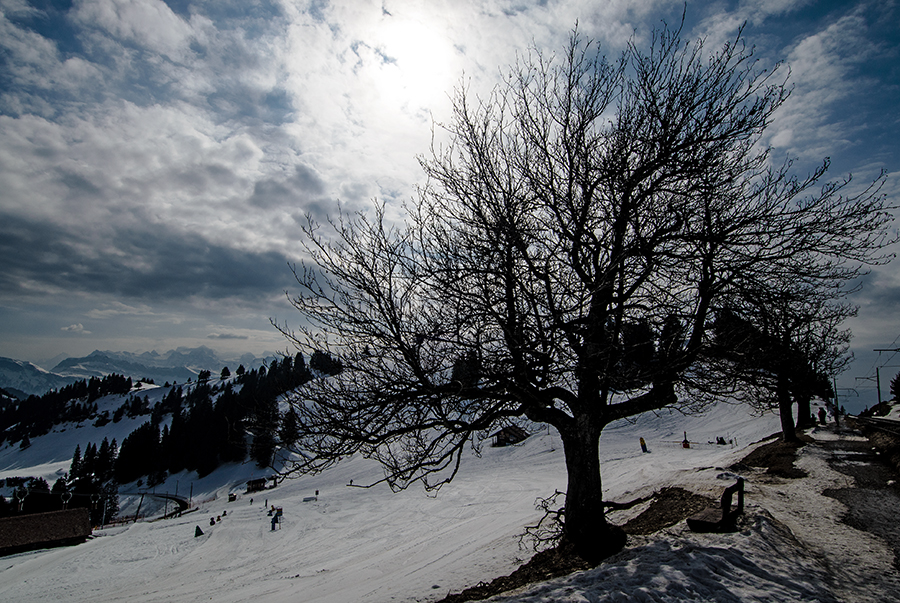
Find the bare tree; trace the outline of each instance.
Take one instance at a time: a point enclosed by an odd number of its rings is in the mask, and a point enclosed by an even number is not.
[[[617,62],[609,62],[575,32],[561,57],[548,58],[534,51],[511,69],[505,82],[486,100],[472,100],[463,85],[456,92],[450,146],[433,148],[431,158],[420,161],[430,180],[408,207],[405,223],[391,226],[381,205],[372,216],[340,214],[325,230],[310,219],[306,244],[314,263],[294,270],[302,292],[291,300],[306,321],[295,332],[281,328],[301,350],[326,349],[341,359],[343,373],[309,382],[292,397],[300,431],[291,472],[317,472],[357,452],[380,461],[390,486],[400,489],[417,480],[434,489],[454,477],[467,446],[476,448],[495,425],[526,420],[553,425],[562,439],[568,474],[562,542],[592,560],[623,547],[624,535],[605,520],[598,453],[601,430],[612,421],[663,407],[695,408],[732,383],[715,356],[710,327],[715,309],[738,304],[748,290],[766,290],[772,281],[801,280],[813,289],[857,276],[863,263],[877,261],[889,217],[876,186],[856,196],[841,196],[847,182],[818,187],[827,165],[805,178],[792,177],[790,162],[771,168],[769,150],[760,145],[761,135],[788,93],[778,71],[762,71],[740,37],[709,55],[701,42],[684,43],[678,31],[657,31],[645,52],[632,43]]]
[[[717,357],[725,361],[736,385],[734,396],[763,411],[775,409],[779,412],[783,441],[797,441],[796,428],[808,427],[814,424],[809,407],[814,395],[826,400],[834,396],[829,378],[845,370],[852,356],[849,352],[850,331],[840,328],[845,319],[856,314],[856,308],[842,300],[846,291],[838,287],[815,288],[783,282],[781,290],[774,284],[765,290],[757,290],[744,295],[742,308],[730,307],[718,311],[713,330]],[[793,403],[797,403],[797,420],[795,425],[793,411]]]

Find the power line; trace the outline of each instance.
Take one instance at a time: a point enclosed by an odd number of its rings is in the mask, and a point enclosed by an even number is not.
[[[882,348],[872,350],[879,353],[879,359],[882,352],[893,352],[890,358],[887,359],[883,365],[877,367],[877,361],[876,359],[875,374],[875,379],[877,391],[877,397],[876,401],[879,405],[881,401],[880,370],[880,368],[887,366],[887,364],[900,350],[900,348]],[[871,377],[863,377],[862,379],[871,379]],[[899,335],[895,342],[900,339]]]
[[[872,349],[879,353],[874,361],[872,366],[864,377],[857,377],[856,380],[873,380],[876,382],[877,396],[877,403],[881,403],[880,372],[880,368],[885,367],[900,351],[900,347],[894,347],[900,339],[900,335],[897,335],[889,348],[880,348]],[[879,367],[879,362],[882,352],[892,352],[891,356],[886,359]],[[875,377],[872,376],[872,369],[874,369]]]

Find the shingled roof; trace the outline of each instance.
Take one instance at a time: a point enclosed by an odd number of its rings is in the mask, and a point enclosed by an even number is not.
[[[510,445],[518,443],[528,438],[529,434],[523,429],[515,425],[508,425],[491,435],[494,440],[492,446],[497,447]]]
[[[92,533],[88,508],[77,508],[68,510],[22,515],[0,519],[0,556],[36,549],[81,543]]]

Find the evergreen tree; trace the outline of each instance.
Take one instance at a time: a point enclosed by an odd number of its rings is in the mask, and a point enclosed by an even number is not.
[[[70,466],[69,475],[73,480],[76,479],[82,475],[82,455],[80,445],[76,445],[76,446]]]
[[[247,449],[245,437],[245,421],[247,409],[247,404],[229,385],[218,398],[215,404],[215,414],[219,425],[225,425],[218,443],[219,449],[219,457],[222,462],[243,462],[247,454]],[[246,383],[241,391],[248,391]]]
[[[289,447],[295,443],[300,436],[297,418],[294,410],[289,408],[283,415],[279,432],[279,436],[282,446]]]
[[[173,413],[171,424],[162,439],[162,453],[166,467],[170,473],[176,473],[185,469],[185,458],[187,447],[187,432],[185,426],[185,418],[183,413],[180,408]]]
[[[96,445],[89,443],[85,450],[82,469],[83,473],[83,477],[90,479],[94,478],[96,474],[96,468],[98,451]]]
[[[336,375],[341,373],[343,369],[342,363],[327,353],[316,349],[311,355],[309,365],[312,370],[324,375]]]
[[[309,381],[312,377],[311,373],[305,362],[303,355],[298,351],[294,358],[293,367],[292,384],[292,388],[298,387]]]
[[[250,448],[250,458],[255,461],[258,467],[263,468],[271,466],[272,460],[274,454],[276,442],[273,433],[267,430],[263,430],[255,434]]]
[[[149,475],[163,468],[160,450],[160,434],[159,427],[147,421],[136,429],[123,440],[115,464],[115,478],[120,483],[128,483],[142,476]]]
[[[111,444],[105,436],[97,453],[97,458],[95,470],[95,476],[98,481],[105,482],[112,480],[114,476],[114,462],[117,454],[115,438]]]
[[[900,401],[900,372],[890,381],[890,387],[891,399],[894,401]]]
[[[45,493],[49,494],[51,490],[49,483],[45,479],[38,477],[32,477],[27,480],[26,488],[32,493]]]
[[[61,476],[56,480],[51,488],[51,494],[62,494],[67,491],[68,485],[68,474],[64,475],[66,476]]]

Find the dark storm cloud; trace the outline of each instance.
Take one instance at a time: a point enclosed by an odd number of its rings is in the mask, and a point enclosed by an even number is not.
[[[250,338],[244,335],[240,335],[225,333],[219,334],[211,334],[207,336],[208,339],[227,340],[246,340]]]
[[[313,170],[307,166],[299,165],[290,177],[283,179],[265,179],[257,182],[249,201],[254,206],[266,209],[283,206],[296,206],[300,204],[307,205],[310,199],[322,196],[326,189],[325,184],[320,176]]]
[[[66,190],[70,198],[96,199],[104,196],[104,191],[99,187],[82,175],[63,169],[57,169],[57,180]]]
[[[215,109],[216,115],[220,123],[239,121],[247,125],[254,125],[265,124],[269,126],[279,126],[288,121],[294,110],[288,93],[282,89],[261,90],[254,86],[244,83],[236,82],[226,87],[222,87],[207,96],[207,101],[211,107]]]
[[[119,290],[125,295],[137,297],[179,297],[193,295],[212,298],[233,297],[258,298],[282,290],[290,275],[285,257],[276,253],[248,252],[209,243],[195,235],[169,233],[157,228],[157,232],[147,233],[136,230],[121,235],[117,241],[119,249],[128,256],[137,258],[144,267],[136,269],[121,265],[113,278],[123,280]]]
[[[0,286],[7,295],[35,293],[41,290],[112,294],[148,300],[183,299],[195,296],[214,299],[230,298],[259,299],[275,295],[284,290],[291,277],[286,258],[278,253],[244,251],[210,243],[199,236],[171,231],[159,225],[119,231],[101,243],[87,234],[73,233],[58,225],[36,223],[8,216],[0,220],[0,262],[5,267],[0,273]]]
[[[199,195],[214,188],[238,188],[241,184],[240,179],[232,167],[219,164],[201,164],[199,165],[192,165],[188,168],[181,169],[170,175],[171,181],[176,184],[178,190],[187,191],[192,194]]]

